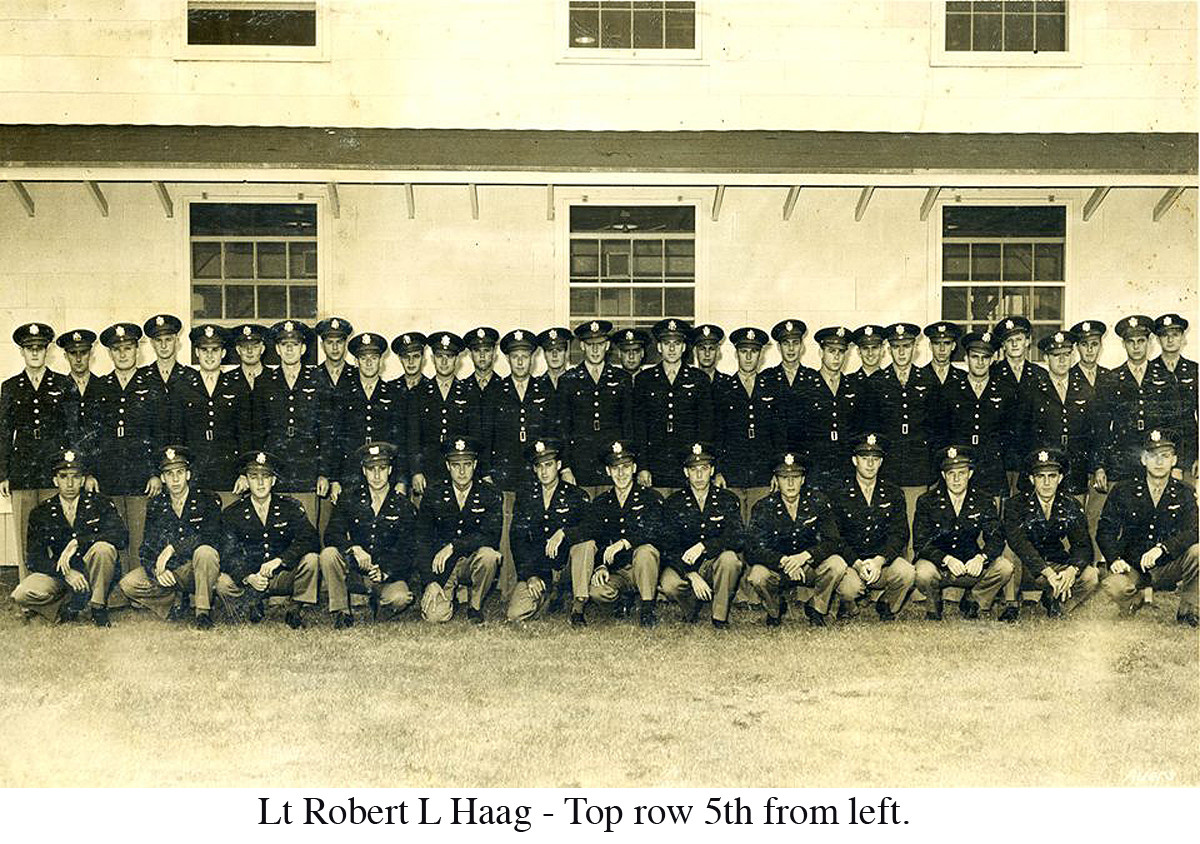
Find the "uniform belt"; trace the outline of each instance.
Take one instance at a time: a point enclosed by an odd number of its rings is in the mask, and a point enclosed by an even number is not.
[[[41,440],[41,428],[34,428],[29,433],[31,434],[31,438],[35,440]]]
[[[285,436],[292,439],[296,434],[296,430],[295,426],[287,426],[285,429]]]
[[[209,429],[205,431],[205,437],[206,441],[213,441],[214,437],[213,429]]]

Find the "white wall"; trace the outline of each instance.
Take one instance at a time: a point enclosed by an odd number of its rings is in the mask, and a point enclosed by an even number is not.
[[[703,0],[701,27],[703,61],[692,66],[563,64],[555,10],[567,0],[461,0],[435,3],[328,0],[329,60],[310,62],[179,61],[183,0],[6,0],[0,7],[0,119],[13,123],[146,123],[646,130],[762,128],[912,131],[1194,131],[1196,127],[1196,22],[1193,2],[1070,0],[1071,14],[1078,16],[1080,66],[1054,68],[931,67],[932,4],[927,0]]]

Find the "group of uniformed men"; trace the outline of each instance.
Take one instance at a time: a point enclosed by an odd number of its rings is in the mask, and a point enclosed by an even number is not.
[[[916,589],[927,598],[926,617],[941,618],[943,588],[961,587],[960,612],[970,618],[1000,601],[999,619],[1017,620],[1022,590],[1037,590],[1051,618],[1079,604],[1100,583],[1127,614],[1139,608],[1146,587],[1179,587],[1178,621],[1197,626],[1197,365],[1180,354],[1188,321],[1177,314],[1125,317],[1115,326],[1128,360],[1112,371],[1097,364],[1106,325],[1092,319],[1040,339],[1045,368],[1027,359],[1033,329],[1023,317],[1004,318],[991,330],[964,332],[953,323],[834,326],[815,331],[820,368],[801,365],[807,326],[799,318],[730,332],[738,371],[717,372],[724,330],[665,318],[647,334],[594,319],[573,329],[406,333],[393,338],[355,330],[345,319],[238,326],[196,325],[188,332],[198,367],[177,362],[181,320],[164,313],[145,321],[61,333],[42,323],[21,324],[14,333],[26,366],[0,388],[0,493],[11,498],[20,547],[21,577],[12,597],[26,615],[69,621],[87,606],[96,625],[108,626],[108,606],[130,601],[166,617],[194,608],[196,627],[211,628],[215,595],[232,616],[262,621],[266,596],[288,596],[287,624],[300,628],[324,581],[335,628],[352,625],[350,592],[366,593],[373,614],[401,611],[416,600],[428,621],[448,621],[461,602],[476,623],[497,577],[510,621],[569,608],[571,624],[585,625],[588,602],[608,603],[652,626],[660,593],[678,602],[691,622],[708,603],[714,627],[725,628],[735,596],[764,605],[767,626],[778,626],[797,595],[811,625],[855,615],[869,593],[882,620],[894,619]],[[112,358],[112,373],[93,376],[90,361],[97,338]],[[46,366],[51,341],[63,348],[70,370],[65,376]],[[403,377],[381,380],[382,362],[389,349],[401,362]],[[764,347],[777,343],[781,363],[760,372]],[[137,367],[141,337],[148,336],[156,360]],[[920,336],[928,338],[932,361],[913,365]],[[861,368],[844,373],[849,347],[857,347]],[[494,373],[497,348],[508,358],[509,376]],[[579,342],[583,362],[567,367],[571,340]],[[263,366],[267,342],[280,358],[278,367]],[[474,372],[456,377],[465,348]],[[661,360],[647,368],[643,357],[653,343]],[[544,355],[545,373],[531,375],[536,351]],[[322,363],[303,362],[319,341]],[[1148,360],[1151,334],[1162,352]],[[435,376],[423,375],[427,349]]]

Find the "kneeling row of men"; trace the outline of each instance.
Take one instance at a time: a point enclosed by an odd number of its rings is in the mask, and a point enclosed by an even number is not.
[[[1040,448],[1028,457],[1031,489],[1006,502],[1002,522],[994,498],[972,485],[973,450],[951,445],[940,453],[941,483],[920,497],[913,524],[911,556],[903,491],[878,476],[887,449],[881,436],[868,432],[853,447],[854,478],[829,494],[805,485],[804,458],[787,451],[775,462],[773,491],[756,503],[744,527],[737,496],[713,483],[716,460],[708,444],[693,443],[681,469],[687,484],[664,500],[655,489],[636,484],[637,455],[630,443],[616,439],[601,455],[611,484],[591,501],[579,487],[561,480],[560,442],[538,439],[525,449],[533,474],[517,498],[511,535],[516,584],[506,598],[508,620],[525,620],[570,602],[570,623],[585,626],[587,602],[615,603],[627,613],[640,597],[640,624],[654,625],[659,591],[681,604],[686,620],[697,621],[702,603],[710,603],[713,627],[727,628],[731,604],[742,576],[766,608],[766,625],[779,627],[795,586],[809,589],[803,607],[811,625],[823,626],[829,613],[852,617],[868,589],[879,591],[875,606],[881,620],[893,620],[917,588],[928,598],[926,618],[941,619],[943,588],[962,587],[961,613],[972,619],[1003,596],[1002,621],[1018,619],[1020,589],[1037,589],[1048,616],[1055,617],[1086,599],[1100,582],[1085,515],[1077,499],[1059,490],[1067,458],[1057,447]],[[268,452],[253,452],[243,461],[250,492],[221,511],[217,495],[191,488],[190,453],[181,445],[162,448],[159,463],[163,492],[151,500],[138,568],[123,575],[119,587],[131,601],[169,617],[180,596],[191,596],[198,628],[211,628],[214,593],[235,618],[246,608],[251,623],[263,620],[265,596],[291,596],[286,620],[293,629],[305,625],[301,609],[318,601],[318,579],[323,576],[336,628],[353,624],[348,593],[367,591],[372,612],[404,610],[420,591],[420,612],[428,621],[447,622],[463,599],[471,622],[483,623],[482,608],[500,567],[501,496],[490,484],[475,481],[477,445],[465,436],[442,444],[449,478],[429,489],[419,512],[390,482],[396,450],[389,442],[369,442],[358,451],[364,479],[337,505],[320,548],[315,528],[294,498],[272,494],[278,463]],[[1192,490],[1171,477],[1177,444],[1169,431],[1148,431],[1143,450],[1144,479],[1119,486],[1106,503],[1096,538],[1109,569],[1104,588],[1126,613],[1136,611],[1144,585],[1180,587],[1179,622],[1197,626],[1197,504]],[[94,623],[108,626],[107,595],[129,536],[114,506],[102,495],[84,490],[85,467],[79,453],[67,449],[53,463],[54,497],[35,508],[28,527],[29,571],[11,597],[28,614],[69,621],[88,603]]]

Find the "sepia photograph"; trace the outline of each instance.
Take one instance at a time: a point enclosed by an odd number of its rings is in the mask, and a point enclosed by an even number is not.
[[[1197,3],[1191,0],[72,0],[4,0],[0,23],[0,788],[915,788],[1200,786],[1198,452]]]

